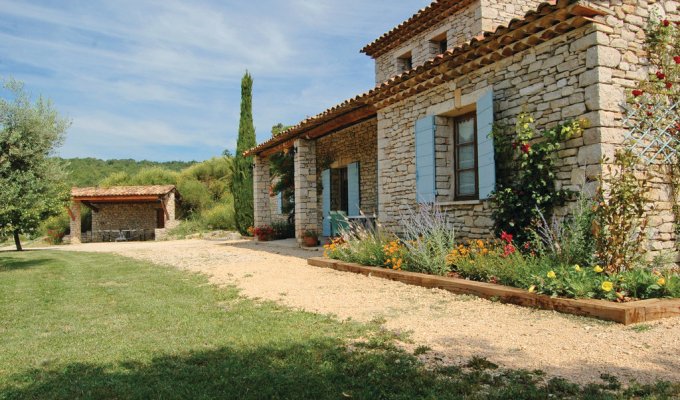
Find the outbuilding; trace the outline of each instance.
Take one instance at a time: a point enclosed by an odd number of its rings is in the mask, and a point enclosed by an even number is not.
[[[178,222],[175,215],[176,202],[179,197],[175,185],[157,185],[153,186],[123,186],[104,188],[97,187],[73,188],[71,193],[72,203],[68,210],[70,218],[71,243],[90,242],[139,240],[157,240],[165,236],[167,229],[177,226]],[[82,205],[92,210],[92,222],[91,231],[81,232],[81,213]]]

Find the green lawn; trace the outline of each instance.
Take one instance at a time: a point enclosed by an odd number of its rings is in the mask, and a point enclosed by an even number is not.
[[[240,297],[235,289],[219,289],[209,285],[203,277],[110,255],[45,251],[30,251],[22,253],[0,253],[0,399],[44,399],[105,398],[128,399],[216,398],[253,399],[286,398],[290,399],[465,398],[523,399],[564,398],[627,398],[634,396],[669,398],[680,389],[678,385],[663,383],[651,386],[636,386],[625,391],[614,381],[582,388],[559,379],[546,381],[536,372],[496,370],[494,365],[480,359],[472,360],[468,368],[448,368],[427,372],[412,356],[394,348],[392,337],[378,326],[339,322],[329,317],[290,310],[273,304],[256,302]],[[362,339],[348,351],[347,343],[358,338]]]

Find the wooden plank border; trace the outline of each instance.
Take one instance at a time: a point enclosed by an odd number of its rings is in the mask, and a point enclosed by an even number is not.
[[[602,300],[554,298],[546,295],[531,293],[522,289],[488,283],[402,271],[396,271],[384,268],[371,267],[324,258],[310,258],[307,263],[312,266],[321,267],[350,272],[397,281],[407,284],[430,288],[437,288],[449,291],[453,293],[473,295],[488,299],[497,299],[501,302],[583,316],[612,321],[626,325],[656,320],[664,318],[680,316],[680,299],[654,299],[623,303],[618,303]]]

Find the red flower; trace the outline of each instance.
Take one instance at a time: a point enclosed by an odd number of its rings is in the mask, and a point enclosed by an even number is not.
[[[670,25],[670,21],[666,19],[662,21],[664,27],[668,27]]]
[[[673,59],[674,60],[676,64],[680,64],[680,56],[674,56]]]
[[[526,154],[528,154],[530,152],[531,148],[530,144],[526,143],[528,144],[523,144],[521,147],[521,151]]]
[[[504,248],[504,257],[507,257],[512,254],[516,251],[515,247],[511,244],[507,244]]]
[[[660,80],[664,80],[666,76],[663,72],[659,71],[656,72],[656,77]]]
[[[668,81],[666,81],[665,85],[667,89],[673,88],[671,87],[673,86],[672,82]]]
[[[511,243],[513,239],[513,235],[508,233],[504,231],[502,231],[501,235],[501,239],[505,241],[509,244]]]
[[[649,117],[653,116],[653,113],[649,111],[645,113],[647,114],[646,115]]]
[[[528,250],[530,247],[530,243],[528,242],[527,241],[524,245],[524,249]]]
[[[637,97],[641,96],[644,92],[642,90],[636,89],[632,91],[633,96]]]

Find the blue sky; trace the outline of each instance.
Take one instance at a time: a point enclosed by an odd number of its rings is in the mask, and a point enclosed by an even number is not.
[[[234,149],[238,129],[241,77],[247,68],[254,77],[254,118],[259,142],[269,138],[271,126],[279,122],[292,124],[372,87],[375,79],[372,59],[358,52],[360,48],[428,4],[429,0],[234,0],[213,1],[141,0],[90,1],[52,0],[40,1],[0,0],[0,78],[13,77],[24,82],[30,94],[49,97],[60,112],[73,121],[65,143],[58,153],[64,157],[128,158],[156,160],[203,160],[220,154],[225,148]]]

